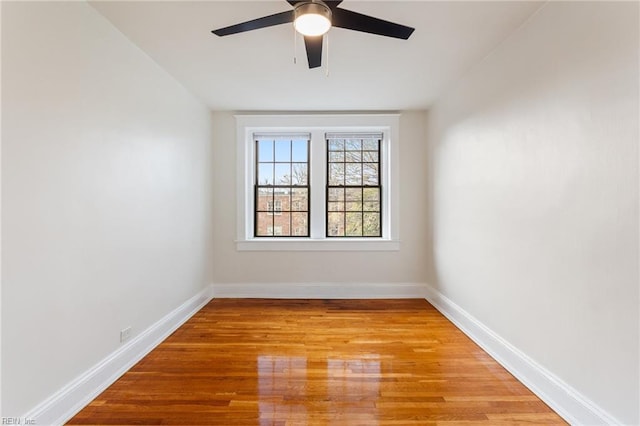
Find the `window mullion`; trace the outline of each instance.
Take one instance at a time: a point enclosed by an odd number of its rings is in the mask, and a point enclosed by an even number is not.
[[[310,164],[311,162],[310,185],[311,189],[310,200],[311,204],[310,221],[310,235],[312,239],[324,239],[325,233],[326,200],[325,196],[326,160],[324,133],[322,130],[314,130],[311,135]]]

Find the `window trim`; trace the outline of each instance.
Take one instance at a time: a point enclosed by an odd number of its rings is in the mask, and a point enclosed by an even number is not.
[[[399,119],[400,115],[396,113],[384,114],[235,114],[236,121],[237,155],[237,208],[236,250],[241,251],[394,251],[400,250],[399,229]],[[386,166],[381,172],[381,184],[384,189],[383,210],[382,237],[371,237],[325,238],[326,223],[325,219],[326,198],[325,184],[326,174],[326,143],[325,134],[335,132],[382,132],[384,136],[381,148],[381,155]],[[311,188],[310,206],[325,206],[321,209],[313,209],[310,213],[310,237],[273,238],[253,236],[254,206],[255,155],[253,134],[268,132],[303,132],[312,134],[309,184]],[[319,136],[322,143],[317,143]]]

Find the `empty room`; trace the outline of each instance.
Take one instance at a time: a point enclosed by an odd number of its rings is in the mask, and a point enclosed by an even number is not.
[[[640,3],[636,1],[431,1],[297,0],[221,1],[4,1],[0,1],[1,34],[0,423],[18,425],[104,424],[259,425],[511,425],[515,424],[640,425],[640,149]]]

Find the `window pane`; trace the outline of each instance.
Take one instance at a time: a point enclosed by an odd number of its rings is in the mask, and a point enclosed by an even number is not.
[[[275,163],[275,185],[291,185],[291,163],[281,164]]]
[[[291,202],[292,203],[291,208],[292,211],[308,211],[308,191],[305,187],[304,189],[298,188],[292,189]]]
[[[345,236],[362,236],[362,213],[358,212],[359,213],[345,213],[346,217],[346,225]]]
[[[363,191],[363,197],[365,201],[379,201],[380,199],[380,189],[378,188],[364,188]]]
[[[331,202],[331,200],[328,204],[328,210],[331,211],[344,211],[345,205],[345,203],[341,202]]]
[[[362,149],[362,140],[360,139],[347,139],[345,143],[345,149],[349,151],[349,150],[354,151],[361,151]]]
[[[345,178],[345,185],[362,185],[362,164],[358,163],[352,164],[354,163],[347,163],[345,170],[346,175]]]
[[[308,162],[308,140],[294,140],[292,143],[292,161],[297,162]]]
[[[364,151],[362,154],[362,161],[365,162],[370,162],[375,163],[379,162],[379,156],[377,151]]]
[[[273,189],[269,189],[261,188],[258,192],[258,197],[256,205],[256,211],[269,211],[273,201]]]
[[[340,139],[333,139],[329,140],[329,150],[332,151],[343,151],[344,149],[344,140]]]
[[[363,163],[363,176],[364,180],[363,185],[378,185],[379,181],[378,164],[376,163]]]
[[[291,185],[307,185],[308,177],[308,167],[306,163],[292,163],[292,180]]]
[[[291,216],[290,218],[291,213],[287,212],[283,212],[277,216],[274,215],[274,229],[281,229],[281,233],[277,235],[287,236],[291,236],[290,224]]]
[[[332,162],[344,162],[345,157],[345,153],[341,151],[336,152],[330,151],[329,154],[329,161]]]
[[[379,140],[377,139],[364,139],[363,142],[363,148],[364,150],[377,151],[379,150]]]
[[[363,196],[363,189],[361,188],[346,188],[346,200],[349,201],[361,201]]]
[[[380,206],[379,202],[364,202],[363,206],[363,210],[366,212],[379,212],[380,210]]]
[[[330,188],[328,192],[329,201],[343,201],[345,196],[345,189],[343,188]]]
[[[292,229],[292,236],[309,236],[307,219],[308,217],[307,213],[291,213]]]
[[[257,181],[259,185],[274,185],[273,176],[273,163],[260,163],[258,167],[258,181]]]
[[[275,205],[274,211],[279,212],[286,211],[290,211],[290,196],[288,188],[284,190],[282,189],[276,189],[274,195],[274,207]]]
[[[340,236],[344,236],[344,213],[329,212],[328,214],[327,235],[337,237]]]
[[[258,140],[258,162],[264,162],[273,161],[273,141],[269,140]]]
[[[277,199],[272,201],[268,201],[268,212],[271,214],[281,214],[282,210],[282,201]]]
[[[291,162],[291,142],[286,140],[277,140],[275,143],[275,162]]]
[[[362,153],[359,151],[349,151],[345,152],[345,161],[348,162],[361,162],[362,160]]]
[[[345,165],[339,163],[335,164],[331,163],[333,164],[329,164],[329,185],[344,185],[344,177]]]
[[[257,214],[256,221],[256,236],[273,236],[273,220],[274,216],[271,214],[265,212],[261,212]]]
[[[380,213],[363,213],[363,236],[381,236],[380,227]]]
[[[362,207],[363,207],[361,202],[347,202],[346,205],[346,210],[349,211],[353,211],[357,212],[362,211]]]

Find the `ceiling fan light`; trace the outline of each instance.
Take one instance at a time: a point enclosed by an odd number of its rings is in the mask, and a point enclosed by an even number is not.
[[[322,3],[303,3],[296,7],[295,11],[294,27],[296,31],[306,36],[319,36],[325,34],[331,27],[331,9]]]

